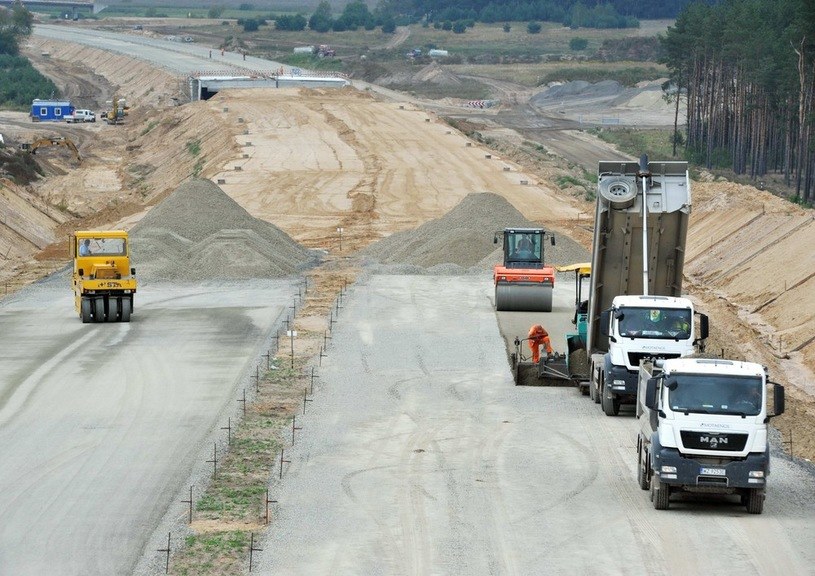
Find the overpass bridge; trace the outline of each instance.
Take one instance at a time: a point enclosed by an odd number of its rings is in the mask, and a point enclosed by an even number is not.
[[[106,8],[106,5],[96,3],[94,0],[22,0],[22,5],[30,11],[35,12],[39,8],[61,8],[70,9],[71,13],[75,14],[81,11],[87,10],[93,14],[97,14]],[[17,0],[0,0],[0,6],[12,6]]]

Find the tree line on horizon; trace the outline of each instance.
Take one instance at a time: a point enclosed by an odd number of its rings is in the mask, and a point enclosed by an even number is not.
[[[674,146],[684,142],[687,160],[707,167],[731,168],[735,173],[757,179],[770,173],[782,174],[786,185],[794,188],[797,202],[808,205],[815,203],[815,100],[815,3],[810,0],[726,0],[719,4],[693,3],[684,10],[662,38],[663,62],[670,71],[670,80],[675,92],[686,97],[685,138],[675,127]]]
[[[20,42],[31,34],[33,23],[33,15],[19,2],[15,2],[10,8],[0,7],[0,107],[19,109],[28,108],[34,98],[47,98],[56,94],[57,88],[54,83],[40,74],[25,57],[20,55]]]

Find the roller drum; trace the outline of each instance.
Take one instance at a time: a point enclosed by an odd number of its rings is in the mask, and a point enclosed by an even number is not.
[[[547,284],[539,283],[516,283],[502,283],[496,284],[495,291],[496,310],[502,311],[552,312],[553,287]]]

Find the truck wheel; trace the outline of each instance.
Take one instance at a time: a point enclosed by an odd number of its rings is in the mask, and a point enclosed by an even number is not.
[[[644,458],[642,447],[638,452],[638,466],[637,477],[639,486],[643,490],[650,490],[650,479],[648,476],[649,461],[648,463],[647,452]]]
[[[765,496],[764,490],[760,489],[749,489],[746,494],[745,504],[748,513],[753,514],[762,514]]]
[[[105,319],[105,313],[104,298],[95,298],[93,301],[93,313],[95,322],[103,322]]]
[[[112,322],[118,321],[119,311],[119,299],[113,296],[108,299],[108,308],[107,321]]]
[[[619,412],[619,408],[620,406],[619,401],[613,398],[609,398],[604,389],[601,392],[601,402],[602,408],[604,412],[607,416],[617,416]]]
[[[670,485],[660,481],[657,483],[651,481],[652,499],[654,508],[658,510],[666,510],[669,508],[670,490]]]
[[[128,297],[123,297],[121,303],[121,322],[130,322],[130,318],[132,309],[132,300]]]
[[[91,303],[89,299],[83,297],[80,304],[81,318],[83,323],[87,323],[91,322],[92,317],[91,310]]]

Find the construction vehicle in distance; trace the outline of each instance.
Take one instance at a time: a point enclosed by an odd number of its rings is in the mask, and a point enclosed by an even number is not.
[[[34,155],[38,149],[48,147],[63,147],[71,151],[76,159],[77,163],[81,162],[81,156],[76,146],[72,140],[64,137],[44,137],[35,139],[32,143],[23,143],[19,145],[21,149]]]
[[[497,245],[499,233],[503,235],[503,263],[494,266],[495,305],[497,311],[534,311],[551,312],[555,277],[555,269],[544,264],[544,241],[548,235],[554,247],[555,237],[541,228],[508,228],[501,232],[496,232],[493,241]]]
[[[336,51],[328,45],[319,45],[316,50],[316,55],[320,58],[332,57],[332,58],[336,56]]]
[[[73,275],[72,280],[75,299],[75,308],[83,323],[94,322],[129,322],[133,311],[134,297],[137,287],[134,268],[130,268],[128,233],[121,230],[113,231],[77,231],[69,237],[70,254],[73,259]]]
[[[124,98],[113,97],[113,100],[106,102],[107,109],[102,114],[103,120],[108,124],[115,125],[122,122],[129,109]]]
[[[702,349],[708,333],[708,316],[700,315],[699,335],[695,329],[693,303],[681,295],[685,245],[691,202],[687,162],[650,162],[644,155],[639,162],[600,162],[591,269],[586,340],[590,396],[610,416],[618,414],[621,403],[633,404],[636,400],[639,365],[643,358],[678,358]]]
[[[784,413],[784,386],[767,381],[766,369],[755,363],[718,359],[685,357],[665,360],[643,360],[640,366],[636,413],[640,425],[637,444],[638,457],[637,478],[641,489],[650,491],[654,508],[662,510],[669,508],[671,494],[681,492],[739,495],[749,514],[760,514],[763,510],[766,482],[770,469],[770,453],[768,439],[768,423],[771,418]],[[766,412],[768,383],[773,385],[773,415]]]

